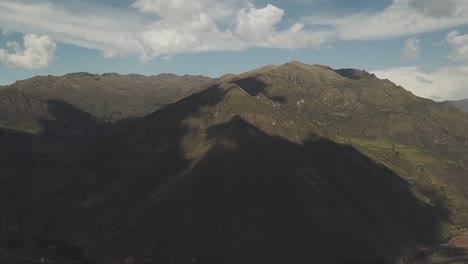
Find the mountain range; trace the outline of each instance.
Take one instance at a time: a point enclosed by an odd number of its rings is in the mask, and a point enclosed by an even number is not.
[[[149,77],[131,75],[75,73],[59,77],[35,77],[0,89],[0,159],[5,163],[0,169],[0,204],[4,209],[0,238],[5,246],[29,256],[47,254],[48,258],[83,263],[418,263],[441,243],[464,232],[468,226],[468,114],[450,105],[418,97],[388,80],[382,80],[365,71],[353,69],[336,70],[320,65],[308,65],[296,61],[281,65],[271,65],[240,74],[228,74],[216,79],[199,76],[158,75]]]

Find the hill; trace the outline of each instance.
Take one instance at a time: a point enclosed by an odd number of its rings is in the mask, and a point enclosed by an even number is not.
[[[269,66],[238,75],[227,75],[215,81],[210,87],[145,116],[138,117],[104,131],[92,141],[66,151],[46,166],[42,163],[27,173],[20,171],[2,176],[1,194],[9,194],[2,199],[7,212],[3,219],[17,231],[7,231],[9,239],[30,248],[39,245],[61,258],[101,263],[286,263],[396,263],[409,258],[468,227],[467,172],[468,116],[453,107],[420,98],[386,80],[380,80],[368,72],[350,69],[334,70],[327,66],[292,63]],[[36,135],[10,132],[12,137],[25,144],[24,149],[18,148],[19,153],[27,153],[28,140],[37,140]]]
[[[454,101],[447,101],[446,103],[450,104],[466,112],[468,112],[468,99],[464,99],[466,100]]]
[[[61,111],[54,111],[56,102],[60,102],[92,116],[101,123],[113,123],[117,121],[148,114],[155,111],[163,106],[206,88],[211,79],[203,76],[179,76],[171,74],[163,74],[154,76],[107,74],[72,73],[62,76],[40,76],[18,82],[0,89],[0,126],[35,133],[44,133],[43,120],[56,120],[56,113]],[[74,121],[74,117],[70,117],[70,121]],[[62,115],[62,119],[69,118]]]

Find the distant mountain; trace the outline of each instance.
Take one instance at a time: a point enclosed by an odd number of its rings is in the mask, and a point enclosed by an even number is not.
[[[0,126],[36,133],[44,130],[42,120],[56,120],[56,113],[66,114],[61,111],[53,112],[54,105],[49,110],[49,103],[53,105],[60,102],[92,116],[100,122],[109,123],[132,117],[142,116],[155,111],[165,105],[206,88],[211,79],[203,76],[179,76],[171,74],[164,74],[153,76],[108,74],[73,73],[58,77],[50,76],[36,77],[15,83],[9,86],[0,88]],[[62,115],[62,119],[67,118]]]
[[[447,101],[446,103],[450,104],[466,112],[468,112],[468,99],[464,99],[466,100],[452,101]]]
[[[381,80],[366,72],[352,69],[334,70],[325,66],[292,62],[282,65],[272,65],[237,75],[226,75],[210,83],[210,87],[148,114],[106,129],[90,141],[68,148],[58,157],[43,163],[29,147],[29,141],[38,140],[36,135],[8,130],[4,134],[14,140],[2,140],[7,153],[17,150],[0,178],[4,222],[13,228],[3,232],[4,241],[31,249],[40,244],[44,253],[54,258],[103,263],[395,263],[403,259],[408,262],[423,249],[429,249],[468,225],[468,167],[468,118],[465,114],[449,106],[418,97],[387,80]],[[20,170],[21,152],[36,165],[30,169]],[[77,123],[91,120],[76,114]],[[95,121],[81,127],[92,128]]]

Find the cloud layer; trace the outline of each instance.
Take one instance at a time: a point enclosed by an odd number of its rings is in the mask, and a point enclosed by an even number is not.
[[[54,53],[57,47],[56,43],[46,36],[39,36],[32,34],[24,35],[24,42],[23,46],[16,42],[11,42],[7,43],[7,46],[11,51],[0,49],[0,60],[8,66],[11,67],[19,67],[29,69],[38,69],[47,67],[52,61],[54,57]]]
[[[438,101],[455,99],[468,98],[468,91],[467,87],[468,81],[468,66],[464,66],[460,67],[443,67],[434,71],[426,71],[420,67],[405,67],[376,71],[372,71],[378,78],[385,78],[391,80],[397,84],[402,86],[417,95],[420,96]]]
[[[411,37],[406,40],[403,49],[403,55],[402,53],[403,58],[407,59],[412,60],[419,58],[420,54],[420,49],[419,44],[420,46],[420,41],[419,39],[415,37]]]
[[[2,0],[0,4],[0,23],[7,29],[24,33],[34,32],[47,35],[57,41],[99,50],[107,57],[131,55],[138,55],[144,63],[157,57],[166,57],[176,54],[209,51],[238,50],[259,47],[295,49],[302,48],[319,48],[333,36],[332,32],[307,30],[301,22],[279,31],[276,27],[282,22],[285,11],[270,4],[263,7],[255,7],[252,3],[235,0],[216,1],[212,0],[138,0],[126,11],[96,9],[85,13],[74,13],[62,6],[42,0],[32,1]]]
[[[452,50],[450,58],[455,61],[459,61],[463,64],[459,66],[449,66],[443,67],[430,71],[424,70],[423,67],[416,66],[412,67],[403,67],[379,70],[372,71],[380,78],[387,78],[409,90],[417,95],[439,101],[444,100],[452,100],[468,98],[468,34],[464,35],[454,30],[446,35],[445,42]],[[419,42],[412,38],[410,38],[406,41],[404,49],[407,57],[411,57],[415,53],[419,53],[419,49],[415,49],[415,46],[419,46]],[[442,9],[439,14],[433,14],[439,16],[443,14],[447,16],[447,9]]]
[[[73,12],[64,5],[44,0],[1,0],[0,5],[0,23],[4,29],[23,33],[46,34],[56,41],[72,44],[102,51],[106,57],[133,55],[138,55],[144,62],[159,57],[166,57],[176,54],[209,51],[238,50],[259,47],[291,49],[310,48],[319,48],[331,42],[342,40],[365,40],[382,39],[413,35],[468,24],[468,0],[447,0],[442,2],[437,0],[394,0],[389,7],[373,13],[361,12],[342,17],[320,17],[296,18],[289,28],[284,28],[285,10],[270,4],[259,8],[251,2],[243,0],[136,0],[126,11],[109,8],[90,7],[83,12]],[[415,56],[414,51],[410,56]]]
[[[344,40],[370,40],[387,39],[412,35],[440,30],[468,24],[468,1],[462,0],[393,0],[393,4],[381,11],[370,13],[365,11],[347,16],[343,17],[310,17],[303,19],[310,25],[318,25],[331,27],[335,30],[339,39]]]

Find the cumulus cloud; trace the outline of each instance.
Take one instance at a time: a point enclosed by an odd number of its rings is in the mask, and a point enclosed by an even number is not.
[[[432,99],[438,101],[464,98],[468,98],[468,86],[466,85],[468,82],[468,66],[462,67],[443,67],[433,71],[427,71],[420,67],[405,67],[372,71],[377,77],[388,79],[419,96]]]
[[[10,52],[4,49],[0,49],[0,60],[9,67],[17,67],[29,69],[38,69],[47,67],[52,61],[54,57],[54,53],[57,47],[56,43],[51,40],[48,36],[39,36],[32,34],[24,35],[24,42],[23,46],[16,42],[8,42],[6,47],[12,51]]]
[[[171,21],[162,20],[154,22],[145,28],[142,32],[138,33],[137,38],[142,48],[140,55],[142,60],[146,62],[156,57],[163,56],[169,56],[173,54],[185,53],[201,49],[208,44],[210,39],[214,40],[222,35],[212,20],[206,15],[206,14],[202,14],[190,20],[182,20],[173,25]]]
[[[248,1],[230,0],[217,1],[213,0],[137,0],[132,5],[133,10],[128,10],[124,13],[114,10],[104,10],[97,8],[85,13],[74,13],[62,6],[44,1],[25,1],[3,0],[0,4],[0,23],[15,31],[24,33],[35,32],[49,35],[58,41],[88,48],[101,50],[106,58],[122,55],[139,55],[142,61],[146,62],[157,57],[166,57],[176,54],[208,51],[241,50],[258,47],[293,49],[306,48],[319,48],[334,36],[333,32],[307,30],[303,24],[297,23],[283,30],[277,30],[278,24],[282,22],[285,11],[271,4],[258,8]]]
[[[407,59],[412,60],[419,58],[420,54],[420,41],[419,39],[415,37],[411,37],[406,40],[403,48],[403,52],[402,56]]]
[[[156,57],[169,56],[175,54],[208,51],[233,50],[241,50],[256,47],[281,48],[287,49],[310,48],[318,48],[326,42],[332,35],[325,32],[310,32],[304,29],[303,25],[298,23],[285,30],[277,30],[276,26],[283,20],[284,10],[270,4],[262,8],[257,8],[247,2],[244,7],[236,11],[235,16],[232,2],[228,1],[226,9],[222,14],[214,15],[207,7],[213,0],[201,1],[179,0],[174,1],[164,0],[139,0],[132,5],[141,12],[158,15],[158,19],[146,26],[143,31],[136,34],[138,41],[142,48],[140,54],[141,59],[146,62]],[[219,22],[220,17],[232,18],[231,23]],[[222,23],[226,24],[227,28],[222,29]]]
[[[454,30],[449,33],[446,37],[446,43],[447,43],[452,47],[453,51],[451,55],[452,58],[456,60],[464,60],[467,64],[468,62],[468,34],[464,35],[460,35],[459,32]]]
[[[248,9],[241,9],[237,17],[237,26],[235,32],[247,41],[254,42],[262,42],[264,41],[275,32],[275,25],[279,23],[283,19],[284,11],[270,4],[269,4],[264,8],[259,9],[252,7]]]
[[[144,26],[142,31],[135,33],[136,40],[140,46],[139,55],[144,63],[156,57],[167,57],[176,54],[208,50],[225,49],[230,49],[230,45],[222,46],[223,41],[229,43],[229,34],[221,31],[215,21],[205,12],[201,1],[179,0],[140,0],[135,2],[132,6],[142,12],[156,15],[159,18]],[[230,43],[235,45],[235,41],[232,38]]]
[[[258,9],[254,7],[244,8],[239,11],[236,20],[235,37],[241,41],[245,47],[256,47],[279,48],[289,49],[308,48],[319,48],[333,38],[334,33],[325,31],[310,31],[304,30],[304,24],[300,23],[293,24],[290,28],[279,32],[276,27],[283,19],[285,12],[281,9],[268,3],[266,7]]]

